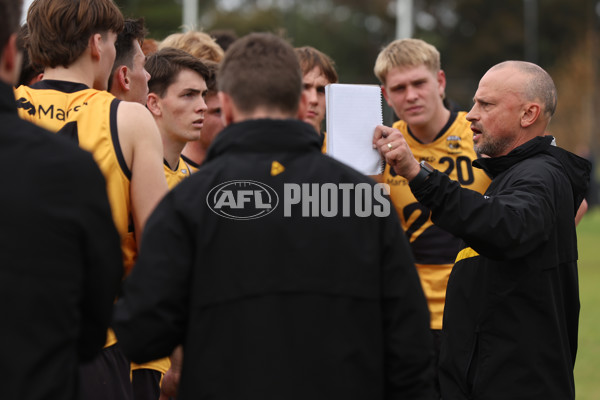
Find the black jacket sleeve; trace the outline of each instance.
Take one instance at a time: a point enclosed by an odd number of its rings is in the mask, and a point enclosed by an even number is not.
[[[435,224],[461,238],[480,254],[493,259],[506,260],[518,258],[528,254],[548,238],[549,233],[556,220],[556,210],[555,198],[557,185],[569,185],[568,181],[550,168],[536,168],[514,176],[502,182],[502,187],[496,187],[493,191],[494,180],[485,196],[461,186],[436,170],[425,183],[416,188],[411,187],[415,197],[432,211],[432,219]]]
[[[170,192],[161,202],[150,217],[145,228],[139,258],[129,277],[125,280],[123,293],[116,306],[113,321],[113,327],[123,351],[134,362],[143,363],[170,355],[176,346],[182,342],[188,313],[189,286],[191,270],[191,259],[192,245],[190,241],[190,235],[186,233],[185,219],[175,211],[173,197]]]

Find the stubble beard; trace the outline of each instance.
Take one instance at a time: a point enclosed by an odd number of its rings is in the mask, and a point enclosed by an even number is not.
[[[512,141],[510,138],[503,137],[501,138],[496,138],[492,137],[488,134],[483,134],[478,141],[474,146],[475,149],[478,154],[483,155],[490,157],[497,157],[508,153],[507,149],[508,149]]]

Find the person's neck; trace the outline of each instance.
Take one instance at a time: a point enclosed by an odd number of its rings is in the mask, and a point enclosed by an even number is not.
[[[428,123],[421,125],[409,125],[409,128],[412,134],[423,143],[430,143],[434,141],[440,132],[444,127],[447,123],[450,117],[451,113],[449,110],[441,106],[439,110]]]
[[[94,77],[90,73],[90,69],[80,64],[72,64],[67,68],[60,66],[51,68],[49,67],[45,67],[43,80],[56,80],[81,83],[91,88],[94,88]]]
[[[184,148],[181,154],[198,165],[202,164],[206,156],[207,148],[198,140],[192,141],[187,143]]]

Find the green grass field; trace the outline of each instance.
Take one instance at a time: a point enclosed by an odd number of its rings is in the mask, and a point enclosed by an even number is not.
[[[581,308],[579,332],[579,345],[575,369],[576,390],[577,400],[600,400],[600,207],[598,206],[586,214],[577,229],[579,254],[579,273]]]

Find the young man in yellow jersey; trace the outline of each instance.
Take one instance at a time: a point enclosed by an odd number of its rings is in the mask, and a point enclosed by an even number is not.
[[[140,19],[125,19],[123,31],[118,34],[115,44],[116,52],[116,57],[108,83],[109,91],[116,97],[121,100],[137,102],[145,106],[147,99],[149,74],[144,67],[146,59],[141,47],[147,32],[144,26],[144,21],[141,17]]]
[[[207,91],[207,82],[210,78],[210,72],[204,63],[197,58],[182,50],[174,48],[165,48],[151,55],[146,62],[146,68],[151,75],[147,105],[153,116],[161,134],[164,150],[164,168],[169,188],[173,187],[183,179],[190,176],[190,168],[181,157],[182,150],[188,142],[200,139],[207,108],[205,98]]]
[[[338,82],[338,75],[335,69],[333,60],[325,54],[311,46],[305,46],[294,49],[298,58],[301,68],[303,76],[303,92],[307,98],[307,106],[303,120],[312,125],[321,136],[323,153],[326,151],[325,136],[322,124],[326,114],[326,106],[325,87],[329,84]]]
[[[225,127],[221,117],[221,106],[217,95],[216,80],[212,79],[207,82],[208,91],[205,97],[207,108],[201,134],[198,140],[189,141],[185,146],[182,152],[182,158],[190,167],[195,172],[203,162],[207,152],[208,148],[218,133]],[[186,51],[203,62],[209,69],[212,75],[216,76],[217,69],[224,56],[224,51],[215,40],[209,35],[203,32],[197,31],[189,31],[185,33],[176,33],[168,36],[159,44],[159,50],[168,47],[172,47]]]
[[[435,47],[419,39],[403,39],[392,42],[379,53],[373,70],[381,83],[384,97],[399,119],[393,126],[403,134],[418,161],[425,161],[434,168],[446,173],[450,178],[457,181],[464,187],[483,193],[491,181],[482,170],[473,168],[471,162],[478,157],[474,149],[473,135],[465,112],[451,112],[444,104],[446,81],[445,73],[441,68],[440,55]],[[407,180],[398,175],[387,164],[382,181],[390,186],[390,196],[399,216],[411,246],[431,314],[431,325],[436,351],[438,356],[447,281],[459,249],[460,240],[449,233],[435,226],[428,209],[419,204],[411,192]]]
[[[30,6],[27,19],[29,34],[28,44],[32,62],[45,67],[43,80],[30,87],[21,86],[15,90],[20,116],[70,139],[92,153],[107,182],[107,189],[114,221],[121,238],[121,244],[126,271],[131,269],[135,261],[143,227],[148,216],[168,189],[162,169],[162,147],[158,130],[148,110],[140,104],[121,101],[105,91],[115,58],[115,42],[117,35],[123,28],[123,16],[112,0],[36,0]],[[110,330],[107,346],[99,358],[82,368],[82,388],[86,398],[130,399],[131,385],[129,379],[129,362],[120,354],[114,335]]]
[[[189,165],[193,172],[197,171],[207,155],[208,149],[212,142],[216,137],[225,127],[222,117],[221,103],[217,95],[218,91],[216,81],[216,75],[219,65],[218,63],[207,61],[202,61],[208,68],[211,75],[211,79],[207,80],[207,93],[205,97],[205,102],[207,106],[204,116],[204,121],[199,140],[192,141],[187,143],[182,152],[182,159]]]

